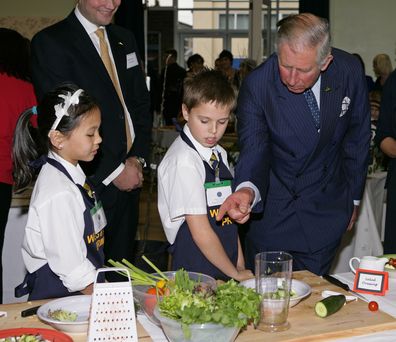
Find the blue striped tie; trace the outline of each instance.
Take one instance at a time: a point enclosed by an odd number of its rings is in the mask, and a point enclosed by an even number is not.
[[[304,92],[304,95],[307,102],[309,108],[311,112],[315,125],[315,126],[318,130],[320,127],[320,111],[315,97],[311,89],[309,89]]]

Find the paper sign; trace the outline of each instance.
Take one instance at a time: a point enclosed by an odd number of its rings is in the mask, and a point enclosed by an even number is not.
[[[388,272],[375,271],[373,270],[357,269],[356,272],[354,283],[353,291],[363,293],[375,295],[379,295],[383,296],[388,289]]]

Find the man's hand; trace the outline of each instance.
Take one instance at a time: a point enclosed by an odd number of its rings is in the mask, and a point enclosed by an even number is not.
[[[121,191],[130,191],[142,187],[143,183],[143,176],[142,167],[138,160],[134,157],[129,157],[126,161],[124,170],[113,180],[113,184]]]
[[[226,213],[235,221],[240,224],[244,223],[249,219],[251,210],[250,207],[253,201],[254,197],[254,192],[252,189],[245,187],[247,188],[242,188],[235,192],[230,195],[224,202],[221,206],[217,215],[216,220],[220,221]]]
[[[359,210],[359,206],[355,205],[354,204],[354,209],[352,214],[351,219],[348,226],[347,231],[351,231],[358,218]]]

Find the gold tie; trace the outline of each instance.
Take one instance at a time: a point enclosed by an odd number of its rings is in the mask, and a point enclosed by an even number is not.
[[[100,49],[100,56],[112,81],[116,91],[120,99],[121,103],[123,103],[123,97],[121,89],[115,73],[115,67],[113,64],[109,54],[108,47],[104,34],[104,29],[100,28],[95,31],[95,34],[99,37]],[[125,124],[127,143],[127,151],[128,153],[132,145],[132,140],[131,133],[127,117],[127,114],[124,109]]]
[[[215,168],[216,170],[218,163],[218,159],[214,151],[213,150],[210,158],[210,164],[214,170]]]
[[[83,186],[83,187],[86,191],[89,196],[89,197],[94,198],[94,192],[91,188],[90,186],[86,181]]]

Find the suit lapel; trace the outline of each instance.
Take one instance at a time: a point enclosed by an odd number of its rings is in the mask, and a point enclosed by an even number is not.
[[[125,89],[126,75],[127,66],[126,63],[126,56],[125,43],[120,39],[119,39],[110,25],[106,27],[107,32],[109,41],[113,56],[114,61],[117,71],[118,78],[119,80],[121,89]]]
[[[318,148],[322,148],[322,144],[326,144],[330,140],[333,135],[336,124],[338,119],[341,112],[341,104],[342,90],[339,81],[339,77],[334,77],[332,70],[328,70],[328,71],[322,74],[321,87],[320,99],[321,117],[321,130],[320,139],[318,144]]]
[[[73,12],[68,16],[68,21],[71,27],[70,33],[72,42],[73,42],[74,46],[81,54],[81,58],[85,59],[85,65],[91,66],[95,69],[96,73],[102,80],[104,82],[113,87],[111,79],[102,61],[98,52],[93,44],[91,39]]]

